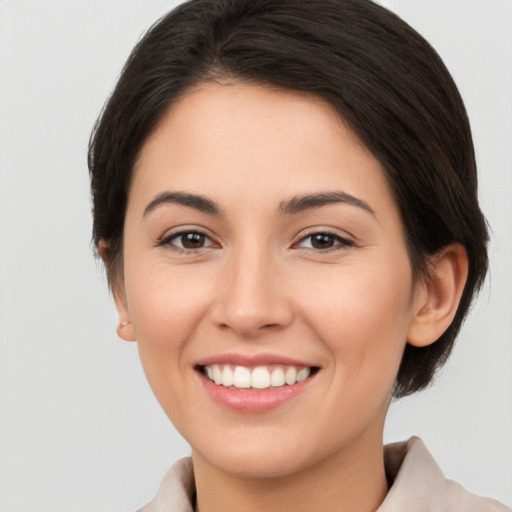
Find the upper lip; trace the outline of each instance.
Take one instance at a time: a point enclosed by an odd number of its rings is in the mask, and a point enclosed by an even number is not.
[[[225,353],[206,357],[199,360],[196,364],[198,366],[206,366],[216,364],[230,364],[238,366],[243,366],[250,367],[270,365],[280,365],[293,366],[310,367],[315,366],[310,363],[282,355],[268,353],[254,354]]]

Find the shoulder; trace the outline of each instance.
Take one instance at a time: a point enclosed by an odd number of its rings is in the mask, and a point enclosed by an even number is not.
[[[160,486],[156,497],[149,503],[137,512],[167,512],[172,510],[174,512],[193,512],[194,508],[193,501],[194,503],[195,486],[192,462],[190,458],[185,458],[176,462],[167,472]]]
[[[467,491],[459,484],[446,478],[422,441],[416,437],[412,437],[409,441],[387,445],[384,452],[387,475],[392,484],[389,493],[378,512],[395,512],[399,510],[420,510],[424,512],[512,512],[509,508],[494,500],[477,496]]]

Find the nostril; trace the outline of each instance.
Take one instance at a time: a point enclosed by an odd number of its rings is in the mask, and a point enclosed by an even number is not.
[[[275,299],[275,297],[259,297],[254,294],[242,296],[238,293],[232,295],[228,294],[219,298],[213,305],[211,309],[211,318],[218,328],[224,332],[233,331],[243,336],[251,337],[276,331],[290,324],[293,314],[286,298]]]
[[[267,323],[269,324],[264,324],[258,327],[258,326],[250,330],[253,336],[258,334],[256,333],[268,332],[280,329],[280,324],[276,323]],[[249,334],[249,329],[244,329],[243,326],[233,327],[226,323],[219,323],[217,327],[224,331],[231,330],[233,329],[241,334]]]

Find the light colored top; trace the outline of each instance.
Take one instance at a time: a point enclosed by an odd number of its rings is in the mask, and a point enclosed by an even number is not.
[[[455,482],[446,478],[420,438],[413,437],[408,441],[386,445],[384,450],[385,466],[389,480],[393,482],[387,496],[376,512],[512,512],[509,508],[492,499],[479,497],[466,491]],[[155,499],[138,512],[193,512],[193,504],[195,489],[192,462],[190,458],[184,458],[175,463],[165,475]]]

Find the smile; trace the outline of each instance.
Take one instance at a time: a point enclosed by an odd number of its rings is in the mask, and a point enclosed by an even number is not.
[[[321,367],[309,364],[305,361],[291,358],[284,355],[264,353],[250,355],[232,353],[205,357],[198,361],[195,366],[196,373],[203,388],[215,403],[235,411],[245,413],[257,413],[270,410],[289,402],[306,393],[306,389],[314,388],[313,382],[317,380]]]
[[[315,370],[315,368],[309,367],[299,367],[291,365],[278,365],[250,367],[228,364],[213,364],[202,367],[202,371],[205,376],[216,385],[234,389],[255,390],[264,390],[278,388],[285,386],[291,386],[307,379]]]

